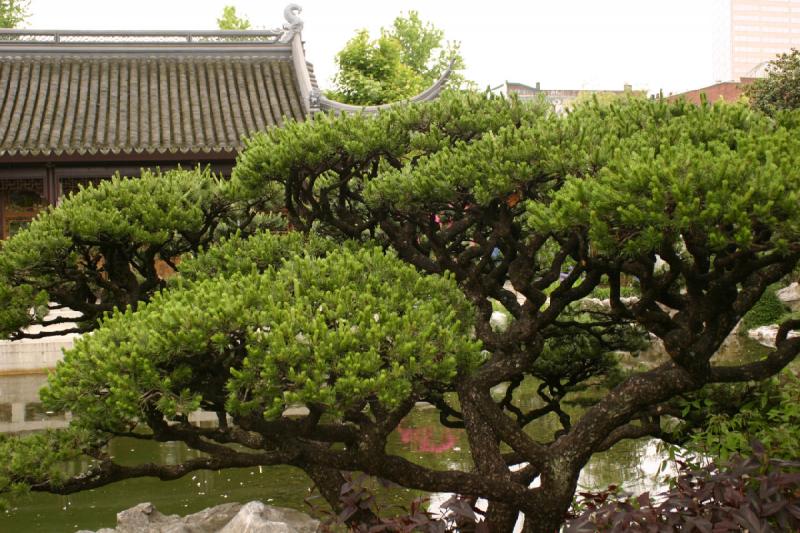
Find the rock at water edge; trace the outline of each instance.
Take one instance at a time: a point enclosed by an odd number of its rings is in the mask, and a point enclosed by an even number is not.
[[[291,509],[268,506],[258,501],[253,501],[244,505],[237,514],[219,533],[260,533],[264,532],[277,533],[315,533],[319,526],[319,522],[301,512]]]

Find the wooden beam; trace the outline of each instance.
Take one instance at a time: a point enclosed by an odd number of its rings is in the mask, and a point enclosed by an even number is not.
[[[56,205],[60,194],[58,183],[55,174],[55,167],[52,163],[46,164],[46,174],[44,180],[44,188],[43,186],[45,200],[51,205]]]
[[[50,163],[57,164],[97,164],[104,163],[109,166],[117,166],[122,162],[136,163],[137,166],[156,166],[163,163],[173,163],[182,162],[188,165],[194,166],[199,163],[226,162],[234,164],[237,152],[233,151],[218,151],[216,152],[181,153],[131,153],[109,154],[83,154],[41,155],[36,156],[28,155],[0,155],[0,168],[15,165]]]

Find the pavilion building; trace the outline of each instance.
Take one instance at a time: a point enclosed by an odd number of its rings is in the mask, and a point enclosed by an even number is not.
[[[299,6],[292,4],[283,12],[288,22],[276,30],[238,31],[76,31],[0,30],[0,238],[7,238],[26,225],[44,205],[55,204],[60,197],[88,184],[115,175],[138,176],[141,168],[207,165],[220,174],[228,176],[245,137],[290,119],[303,120],[318,112],[371,112],[382,106],[358,107],[331,101],[321,94],[305,56]],[[449,70],[440,80],[411,101],[435,99],[447,80]]]
[[[276,30],[240,31],[82,31],[0,30],[0,239],[8,238],[31,221],[43,206],[56,204],[62,196],[115,174],[137,177],[142,169],[208,166],[223,176],[229,175],[246,136],[291,120],[304,120],[319,112],[374,112],[385,106],[352,106],[327,99],[318,88],[311,66],[306,60],[298,5],[290,4],[283,13],[288,22]],[[0,342],[0,375],[25,374],[53,367],[72,344],[73,334],[47,338]],[[450,73],[449,68],[434,85],[407,101],[423,101],[435,98],[445,85]]]

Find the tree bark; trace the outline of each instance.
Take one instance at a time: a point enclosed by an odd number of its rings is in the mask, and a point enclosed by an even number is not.
[[[489,531],[501,533],[512,533],[520,512],[512,506],[497,502],[489,502],[485,520]]]

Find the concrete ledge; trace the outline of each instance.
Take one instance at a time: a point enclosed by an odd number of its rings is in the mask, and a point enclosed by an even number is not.
[[[0,340],[0,375],[15,375],[44,373],[56,367],[57,363],[63,358],[63,351],[72,348],[74,340],[79,334],[73,334],[56,335],[39,339],[25,339],[14,341]],[[47,332],[56,334],[61,331],[74,328],[76,324],[71,322],[55,324],[44,327],[40,325],[35,325],[25,329],[24,333],[33,334]],[[77,319],[82,315],[70,309],[52,309],[45,320],[69,318]]]
[[[13,375],[37,373],[42,373],[54,368],[63,357],[63,350],[72,348],[75,336],[60,336],[52,338],[37,340],[0,341],[0,375]]]

